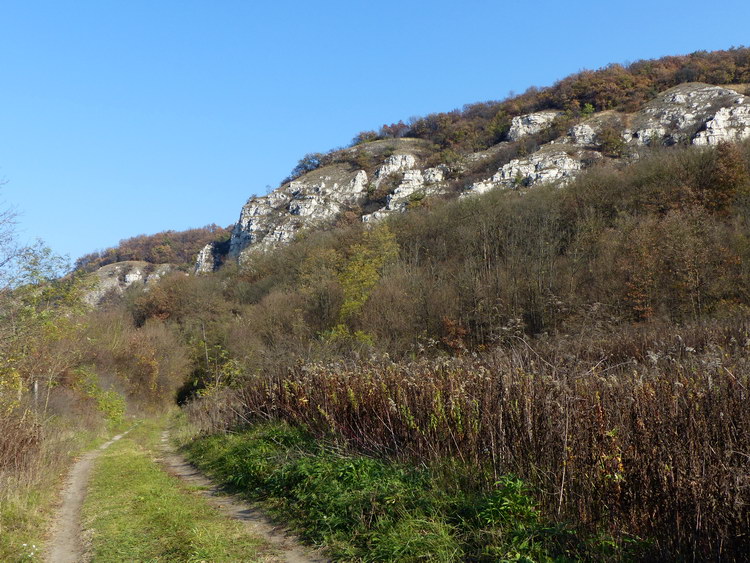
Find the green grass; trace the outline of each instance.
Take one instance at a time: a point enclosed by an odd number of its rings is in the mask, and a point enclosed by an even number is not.
[[[605,539],[583,537],[568,527],[551,523],[541,515],[524,484],[519,480],[506,475],[488,492],[460,477],[466,468],[446,463],[438,467],[413,467],[325,448],[298,430],[276,423],[258,425],[238,434],[218,435],[197,439],[184,447],[191,460],[219,480],[245,493],[249,498],[260,501],[273,514],[295,526],[307,541],[328,546],[335,559],[357,561],[558,561],[622,559],[625,555]]]
[[[46,516],[50,515],[49,507],[52,502],[51,495],[44,495],[40,489],[35,489],[17,492],[13,495],[0,500],[0,560],[11,562],[33,560],[40,558]]]
[[[162,470],[155,459],[160,432],[163,426],[159,421],[146,421],[124,438],[103,452],[97,461],[84,507],[84,526],[92,532],[91,549],[94,560],[99,561],[235,561],[263,561],[265,546],[262,541],[249,535],[241,523],[223,517],[203,499]]]

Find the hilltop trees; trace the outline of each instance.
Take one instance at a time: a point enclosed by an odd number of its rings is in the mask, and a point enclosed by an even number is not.
[[[170,263],[178,266],[193,267],[198,252],[207,244],[213,242],[220,242],[228,239],[230,233],[228,229],[212,224],[201,228],[190,229],[183,231],[165,231],[152,235],[141,235],[122,240],[117,246],[85,255],[76,260],[74,268],[90,272],[111,263],[133,260],[144,261],[155,264]]]
[[[546,515],[612,533],[626,545],[644,538],[645,561],[721,555],[739,561],[747,551],[748,491],[740,479],[748,473],[748,459],[736,453],[747,450],[748,326],[750,262],[747,185],[750,143],[703,148],[679,147],[653,153],[626,166],[610,163],[593,167],[564,187],[540,186],[525,191],[501,190],[455,201],[438,201],[373,226],[352,225],[333,231],[312,231],[283,247],[249,256],[245,269],[218,272],[227,309],[213,317],[206,339],[184,328],[206,314],[171,300],[145,323],[157,322],[160,315],[186,335],[211,369],[201,371],[188,411],[205,429],[218,430],[268,417],[303,426],[319,437],[365,452],[443,471],[449,465],[451,486],[483,491],[509,472],[532,484]],[[171,288],[191,295],[204,281],[186,278]],[[702,521],[700,527],[675,524]]]
[[[652,60],[637,61],[627,66],[612,64],[597,70],[586,70],[565,78],[546,88],[529,88],[525,93],[497,102],[486,102],[467,105],[461,110],[433,114],[412,120],[407,130],[398,130],[400,135],[428,139],[442,148],[450,148],[463,152],[482,150],[504,139],[511,117],[540,110],[553,109],[562,110],[573,116],[609,109],[632,111],[664,90],[682,83],[695,81],[713,84],[741,84],[750,82],[750,48],[734,48],[729,50],[710,52],[701,51],[682,56],[673,56]],[[392,135],[392,126],[383,126],[378,138],[386,138]]]

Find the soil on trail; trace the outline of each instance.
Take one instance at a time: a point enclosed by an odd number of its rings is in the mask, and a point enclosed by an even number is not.
[[[51,563],[78,563],[88,560],[84,543],[81,522],[81,509],[86,493],[89,479],[94,462],[101,452],[130,432],[129,430],[103,444],[97,449],[83,455],[74,465],[69,474],[58,514],[53,526],[52,536],[47,551],[47,560]]]
[[[247,526],[248,532],[267,541],[276,552],[277,559],[289,563],[326,563],[331,561],[319,552],[301,545],[297,537],[281,526],[276,525],[262,513],[236,496],[228,494],[173,449],[169,442],[167,431],[162,434],[162,462],[168,471],[190,485],[198,488],[197,493],[205,497],[209,503],[218,508],[226,516],[241,521]]]

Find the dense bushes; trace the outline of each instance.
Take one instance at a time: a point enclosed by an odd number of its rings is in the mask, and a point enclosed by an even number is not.
[[[703,82],[711,84],[740,84],[750,82],[750,48],[734,48],[726,51],[697,52],[684,56],[672,56],[654,60],[638,61],[626,66],[614,64],[595,71],[587,70],[570,76],[546,88],[530,88],[523,94],[509,98],[501,102],[485,102],[466,105],[462,110],[433,114],[413,121],[405,132],[398,124],[382,127],[378,137],[404,136],[426,139],[444,148],[452,148],[461,152],[481,150],[503,139],[509,128],[511,117],[529,112],[551,109],[567,111],[572,115],[584,115],[593,110],[620,109],[631,112],[664,90],[685,82]]]
[[[193,308],[219,333],[213,344],[225,345],[236,358],[252,358],[254,368],[272,369],[266,360],[304,353],[323,358],[342,346],[369,344],[398,358],[429,348],[446,351],[477,350],[523,334],[587,333],[595,326],[647,320],[683,322],[738,313],[750,306],[747,284],[748,244],[748,146],[721,145],[716,149],[665,150],[624,168],[611,165],[596,167],[564,189],[539,187],[527,192],[499,191],[450,203],[435,202],[369,230],[357,225],[330,233],[313,233],[271,253],[254,255],[244,272],[224,271],[225,283],[177,277],[136,301],[136,318],[181,318]],[[221,327],[231,308],[238,314]]]
[[[88,254],[78,259],[75,264],[75,268],[89,272],[111,263],[123,261],[144,261],[155,264],[169,263],[181,266],[190,267],[194,265],[197,254],[206,244],[224,241],[229,237],[229,230],[213,224],[205,227],[180,231],[166,231],[152,235],[141,235],[123,240],[115,247]]]
[[[499,475],[514,472],[533,486],[544,514],[654,541],[649,556],[739,559],[748,547],[748,459],[740,453],[748,450],[747,388],[748,280],[748,144],[715,148],[660,150],[630,166],[599,165],[563,189],[539,187],[523,192],[497,192],[456,202],[437,202],[368,229],[352,226],[337,232],[311,234],[271,253],[254,255],[244,271],[224,270],[222,287],[234,315],[226,318],[214,342],[231,361],[231,377],[204,378],[199,400],[188,407],[194,421],[215,432],[258,418],[280,418],[374,455],[414,461],[455,459],[474,482],[487,486]]]

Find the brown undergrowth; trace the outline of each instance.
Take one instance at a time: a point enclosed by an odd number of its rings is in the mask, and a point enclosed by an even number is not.
[[[690,555],[708,559],[741,560],[750,548],[750,455],[750,427],[747,324],[740,320],[675,329],[661,327],[625,329],[606,338],[532,343],[524,341],[480,355],[395,362],[383,359],[322,364],[298,364],[281,377],[257,377],[238,390],[221,390],[187,407],[193,419],[206,431],[217,431],[257,418],[276,418],[304,426],[320,437],[335,436],[368,453],[413,461],[455,459],[489,482],[503,474],[515,474],[533,485],[546,513],[618,534],[634,535],[652,541],[652,555],[672,559]]]

